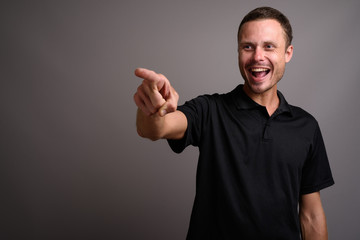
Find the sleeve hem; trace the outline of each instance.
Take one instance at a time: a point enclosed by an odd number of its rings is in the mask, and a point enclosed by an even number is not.
[[[315,192],[317,192],[323,189],[331,186],[335,183],[333,179],[332,178],[322,183],[315,186],[313,186],[303,187],[300,192],[301,195],[308,194]]]
[[[187,147],[188,143],[188,134],[190,126],[189,127],[190,118],[188,113],[183,108],[182,110],[181,106],[177,108],[179,109],[178,110],[184,113],[187,119],[188,123],[188,125],[184,135],[183,138],[175,140],[173,139],[167,139],[168,144],[172,150],[174,152],[179,154],[180,153]]]

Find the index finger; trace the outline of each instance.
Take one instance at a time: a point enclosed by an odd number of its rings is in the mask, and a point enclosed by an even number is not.
[[[135,75],[141,78],[142,78],[149,83],[149,85],[150,89],[154,92],[160,92],[161,95],[166,99],[168,95],[170,90],[169,89],[170,84],[166,77],[164,75],[156,73],[154,71],[143,68],[137,68],[135,71]]]
[[[135,75],[140,78],[147,79],[153,81],[157,81],[159,78],[158,74],[157,74],[153,71],[143,68],[137,68],[135,71]]]

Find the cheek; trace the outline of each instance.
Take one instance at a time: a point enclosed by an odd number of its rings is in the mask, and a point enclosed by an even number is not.
[[[285,67],[285,62],[286,64],[285,58],[286,57],[282,56],[277,59],[277,63],[278,67],[282,69],[283,68]]]
[[[239,67],[241,68],[245,68],[245,67],[249,61],[249,58],[243,55],[240,55],[238,58]]]
[[[238,66],[242,77],[244,78],[246,77],[245,68],[246,64],[245,66],[244,59],[240,56],[238,56]]]
[[[241,74],[244,75],[246,71],[246,62],[243,60],[245,59],[239,58],[238,63]]]
[[[275,68],[283,68],[281,67],[285,66],[285,59],[284,55],[274,54],[273,54],[269,56],[269,59],[271,63],[274,67]]]
[[[244,63],[243,65],[243,60],[239,55],[238,60],[238,65],[241,71],[242,67],[243,69]]]

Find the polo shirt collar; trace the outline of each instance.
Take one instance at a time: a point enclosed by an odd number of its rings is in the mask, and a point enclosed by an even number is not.
[[[290,107],[282,93],[279,91],[277,91],[277,94],[280,100],[280,103],[278,109],[275,111],[278,111],[280,113],[288,112],[291,116],[293,115]]]
[[[239,84],[233,91],[233,94],[235,102],[237,109],[242,109],[247,110],[256,108],[261,107],[263,107],[251,99],[243,90],[243,84]],[[280,91],[276,91],[280,101],[279,108],[275,111],[279,113],[289,112],[292,116],[292,112],[290,107],[286,100]]]

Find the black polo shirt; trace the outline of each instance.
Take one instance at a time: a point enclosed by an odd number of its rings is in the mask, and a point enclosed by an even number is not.
[[[298,204],[300,195],[318,191],[333,184],[333,180],[321,133],[317,122],[312,116],[300,108],[288,104],[282,94],[278,92],[280,105],[273,115],[269,118],[266,108],[256,103],[243,92],[243,86],[239,85],[236,89],[226,94],[202,95],[177,108],[187,116],[188,126],[184,139],[168,141],[173,151],[180,153],[189,145],[198,146],[200,151],[196,179],[196,194],[187,239],[287,239],[300,239],[300,229],[298,211]]]

